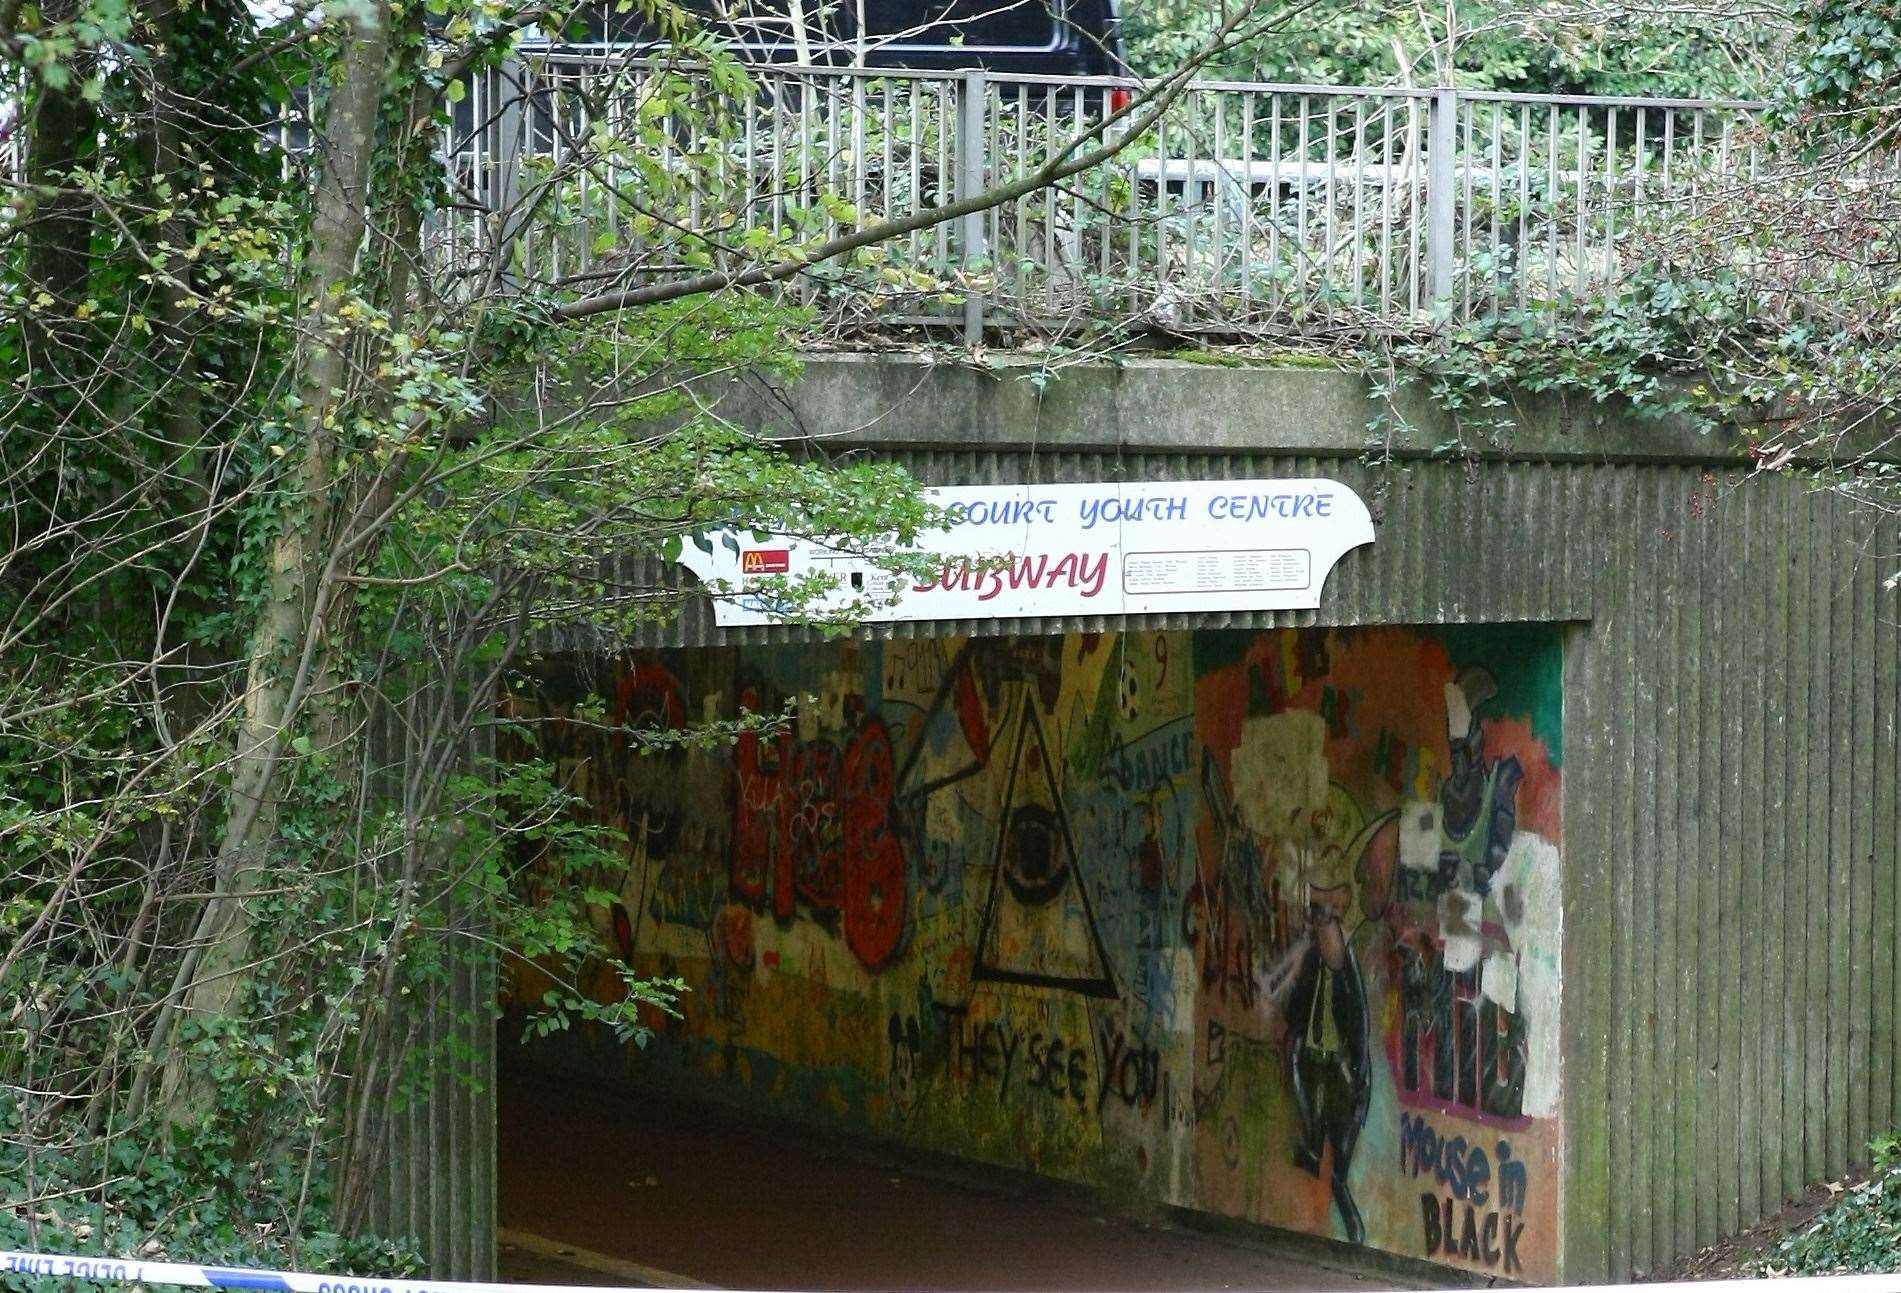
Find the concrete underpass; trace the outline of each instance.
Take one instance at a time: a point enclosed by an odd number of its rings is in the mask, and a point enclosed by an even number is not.
[[[449,1079],[402,1124],[387,1229],[470,1242],[466,1269],[486,1261],[486,1137],[496,1133],[504,1270],[519,1277],[795,1288],[1313,1288],[1415,1281],[1587,1282],[1655,1273],[1850,1170],[1900,1106],[1894,876],[1900,676],[1878,571],[1824,597],[1812,575],[1868,515],[1784,479],[1719,490],[1747,462],[1692,431],[1531,403],[1511,446],[1441,463],[1429,409],[1391,467],[1363,461],[1370,400],[1355,373],[1142,361],[1074,370],[1047,386],[910,357],[816,357],[789,392],[708,396],[741,423],[823,429],[946,487],[1074,488],[1158,500],[1182,544],[1219,555],[1205,530],[1290,488],[1347,488],[1378,505],[1373,538],[1342,554],[1307,611],[946,618],[834,641],[718,625],[703,608],[634,644],[552,645],[521,702],[545,757],[632,846],[615,901],[595,913],[602,939],[643,974],[682,978],[690,989],[644,1051],[575,1028],[528,1057],[501,1024],[501,1106]],[[642,756],[611,739],[617,724],[669,727],[746,712],[790,712],[785,728],[714,749]],[[1101,589],[1114,542],[1083,526],[1103,551],[1049,551],[1035,569],[1077,599]],[[563,720],[588,695],[608,698],[610,725]],[[611,998],[620,983],[605,967],[582,967],[581,990]],[[518,1006],[547,990],[530,971],[506,988]]]

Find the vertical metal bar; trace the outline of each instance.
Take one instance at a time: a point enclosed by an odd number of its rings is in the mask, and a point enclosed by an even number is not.
[[[943,205],[951,201],[958,178],[952,172],[953,161],[951,154],[959,116],[957,80],[948,78],[934,82],[937,91],[936,120],[936,204]],[[936,225],[936,264],[940,272],[949,268],[949,222],[941,222]]]
[[[1166,281],[1166,262],[1169,174],[1171,160],[1170,125],[1170,114],[1178,110],[1180,101],[1158,118],[1156,148],[1157,172],[1153,221],[1154,243],[1154,262],[1153,285],[1158,292]]]
[[[569,105],[563,115],[568,119],[566,138],[570,141],[566,146],[573,161],[575,195],[580,218],[573,232],[566,241],[567,255],[576,271],[584,270],[592,259],[590,227],[591,223],[593,164],[587,142],[590,137],[592,91],[595,87],[589,84],[591,70],[584,65],[575,74],[575,83],[569,95]],[[691,192],[695,205],[690,227],[698,231],[703,228],[698,216],[702,187],[696,176]]]
[[[534,87],[526,98],[524,107],[525,155],[548,163],[539,186],[544,190],[551,186],[561,160],[559,148],[560,81],[546,61],[538,60],[534,64]],[[539,276],[551,273],[551,262],[560,242],[558,225],[549,227],[544,240],[539,222],[523,219],[520,223],[523,269],[529,275]],[[530,207],[539,199],[536,193],[524,207]]]
[[[1117,164],[1117,159],[1112,158],[1098,169],[1098,190],[1100,194],[1099,218],[1102,222],[1102,229],[1099,241],[1098,264],[1101,281],[1107,285],[1110,271],[1112,246],[1115,236],[1115,213],[1112,206],[1113,178],[1112,170]],[[1103,92],[1103,112],[1108,113],[1109,91],[1105,88]]]
[[[734,212],[733,187],[729,173],[733,162],[729,137],[730,129],[716,116],[709,123],[709,127],[716,131],[709,141],[715,152],[715,161],[712,198],[717,210],[729,216]]]
[[[1463,119],[1463,140],[1459,152],[1460,184],[1459,226],[1463,253],[1460,259],[1464,271],[1460,296],[1464,310],[1469,315],[1472,304],[1474,274],[1473,270],[1475,227],[1473,193],[1475,163],[1473,141],[1475,118],[1479,110],[1477,103],[1461,103],[1460,114]]]
[[[852,199],[853,219],[855,223],[863,223],[867,184],[866,135],[865,131],[866,105],[865,79],[862,74],[852,73],[851,94],[849,105],[851,145],[849,163],[852,185]]]
[[[601,169],[599,176],[601,192],[595,208],[602,227],[597,232],[618,241],[618,176],[611,162],[602,157],[598,163]],[[621,138],[621,130],[617,115],[621,110],[624,94],[618,91],[607,96],[603,102],[603,124],[610,138]],[[587,250],[587,261],[591,264],[594,259],[591,246]]]
[[[1379,263],[1380,305],[1383,313],[1390,313],[1392,308],[1391,260],[1393,223],[1397,195],[1393,124],[1393,99],[1386,96],[1381,107],[1382,173],[1380,216],[1380,242]]]
[[[957,146],[959,200],[975,199],[984,190],[986,166],[984,130],[987,77],[983,71],[968,71],[962,75],[960,113]],[[966,344],[974,348],[982,343],[985,317],[985,299],[972,282],[981,271],[988,251],[984,245],[984,219],[980,211],[961,216],[961,263],[964,275],[964,331]]]
[[[563,150],[562,115],[564,106],[563,83],[557,68],[549,67],[546,71],[543,110],[546,116],[547,139],[545,153],[549,165],[545,184],[555,184],[566,158]],[[551,279],[561,275],[563,231],[559,223],[555,221],[547,231],[544,264],[536,267],[536,274]],[[528,231],[525,221],[524,234]]]
[[[1040,253],[1034,266],[1041,271],[1043,278],[1043,298],[1047,304],[1053,304],[1061,237],[1059,219],[1061,193],[1054,189],[1047,189],[1037,196],[1041,206],[1043,232]],[[1031,156],[1035,166],[1040,166],[1054,149],[1058,130],[1058,105],[1059,87],[1053,83],[1040,86],[1041,109],[1038,132],[1034,139]]]
[[[843,141],[847,136],[848,129],[842,119],[846,97],[845,87],[848,81],[855,79],[850,71],[846,71],[824,81],[823,118],[824,122],[823,159],[824,227],[828,238],[838,235],[840,224],[836,217],[836,200],[846,189],[849,177],[842,169],[850,164]]]
[[[1338,130],[1339,104],[1335,99],[1324,99],[1326,106],[1325,182],[1322,256],[1320,262],[1322,274],[1321,296],[1330,316],[1336,269],[1334,258],[1337,238],[1336,224],[1338,153]]]
[[[523,82],[521,94],[507,92],[498,110],[495,133],[496,139],[489,194],[491,209],[498,217],[494,222],[496,236],[504,241],[497,249],[505,266],[511,259],[506,241],[520,165],[529,142],[525,132],[525,68],[517,59],[503,64],[504,72],[513,71]],[[515,283],[515,275],[505,270],[499,280],[505,285]]]
[[[1548,225],[1546,281],[1547,299],[1555,303],[1558,291],[1558,273],[1560,261],[1562,194],[1559,164],[1560,142],[1560,108],[1554,104],[1549,108],[1548,171],[1545,217]]]
[[[1023,296],[1022,273],[1022,198],[1008,206],[993,206],[984,213],[984,226],[992,264],[1000,267],[1006,263],[1014,265],[1017,281],[1010,285],[1013,300],[1021,301]],[[1006,88],[1003,84],[987,85],[983,111],[985,144],[984,155],[997,161],[999,168],[1008,152],[1006,145],[1007,119]],[[994,275],[995,288],[1000,297],[1004,287],[1002,269],[998,268]],[[1017,128],[1021,130],[1020,113]],[[998,179],[1004,178],[999,170]]]
[[[1519,135],[1517,155],[1518,196],[1517,234],[1514,252],[1514,266],[1517,285],[1517,306],[1521,311],[1528,307],[1529,299],[1528,271],[1530,186],[1529,177],[1531,154],[1531,111],[1529,103],[1521,103],[1519,111]]]
[[[1492,283],[1489,310],[1496,314],[1501,294],[1499,290],[1501,270],[1503,179],[1502,133],[1504,126],[1504,112],[1502,104],[1493,104],[1488,192],[1491,200],[1491,231]]]
[[[1079,174],[1073,180],[1070,195],[1071,214],[1069,235],[1073,251],[1067,260],[1076,283],[1079,287],[1086,276],[1087,252],[1084,237],[1086,210],[1082,194],[1085,178]],[[1067,120],[1080,128],[1085,121],[1086,108],[1083,87],[1075,86],[1071,93],[1071,112]]]
[[[788,117],[783,98],[789,79],[773,78],[772,104],[770,199],[768,209],[771,230],[774,234],[785,228],[787,181],[786,161],[784,148]]]
[[[1063,192],[1053,187],[1043,193],[1043,254],[1039,262],[1044,273],[1043,298],[1046,308],[1054,308],[1063,263],[1062,252],[1065,234],[1061,217]],[[1040,130],[1034,156],[1039,167],[1058,148],[1062,130],[1060,108],[1062,86],[1052,83],[1042,87],[1042,109]]]
[[[1298,99],[1300,116],[1297,136],[1295,250],[1297,270],[1295,282],[1301,305],[1309,304],[1311,294],[1306,266],[1311,263],[1311,247],[1309,225],[1309,203],[1310,123],[1311,109],[1309,97],[1303,93]]]
[[[1141,258],[1140,238],[1142,225],[1139,169],[1131,163],[1128,170],[1127,257],[1125,302],[1132,311],[1140,308],[1139,286]],[[1151,126],[1156,140],[1161,138],[1160,122]],[[1158,158],[1162,150],[1155,148]]]
[[[1420,167],[1421,145],[1418,99],[1410,96],[1407,100],[1407,155],[1406,172],[1408,221],[1406,267],[1409,312],[1418,314],[1423,307],[1421,283],[1425,260],[1422,256],[1422,219],[1428,215],[1420,198],[1426,181]],[[1428,239],[1427,256],[1432,254]]]
[[[534,118],[537,82],[533,67],[524,61],[520,93],[515,102],[516,141],[505,160],[511,176],[508,200],[503,209],[505,226],[515,230],[518,253],[516,261],[522,275],[532,274],[536,239],[532,221],[516,221],[514,211],[522,205],[522,164],[537,151]]]
[[[1282,297],[1281,222],[1282,98],[1280,91],[1272,91],[1270,102],[1270,153],[1269,182],[1266,189],[1269,220],[1269,278],[1271,307],[1280,307]]]
[[[1194,289],[1198,256],[1197,224],[1199,217],[1201,187],[1196,146],[1200,123],[1200,94],[1191,88],[1183,94],[1178,102],[1182,116],[1181,136],[1183,141],[1184,179],[1180,195],[1179,209],[1182,215],[1183,255],[1181,278],[1184,289],[1179,295],[1178,319],[1184,315],[1196,293]]]
[[[908,92],[907,180],[906,205],[909,211],[916,212],[924,206],[922,191],[922,164],[926,141],[925,122],[922,109],[928,82],[908,80],[903,82]],[[910,268],[918,270],[922,257],[923,231],[913,230],[908,239]]]
[[[1212,139],[1214,189],[1210,239],[1211,287],[1218,302],[1222,280],[1226,277],[1227,249],[1223,240],[1223,209],[1233,184],[1226,147],[1225,116],[1226,103],[1220,91],[1209,91],[1215,112]]]
[[[998,230],[997,245],[1013,264],[1013,289],[1017,302],[1028,301],[1031,286],[1026,281],[1035,247],[1033,203],[1042,195],[1031,193],[1017,199],[1013,206],[1015,239],[1006,250],[1002,231]],[[1016,97],[1016,118],[1015,177],[1027,173],[1029,159],[1030,111],[1028,82],[1018,83]],[[1003,280],[999,271],[998,282]]]
[[[738,219],[736,232],[743,233],[755,227],[757,220],[757,203],[760,196],[757,177],[759,107],[757,94],[748,94],[745,99],[743,123],[743,194],[737,209]]]
[[[1589,160],[1589,128],[1585,108],[1577,109],[1578,123],[1577,210],[1577,223],[1574,267],[1574,291],[1580,299],[1585,292],[1588,225]]]
[[[1648,113],[1643,107],[1633,109],[1635,123],[1633,153],[1634,173],[1632,221],[1641,217],[1644,203],[1646,171],[1646,133]]]
[[[706,227],[704,220],[704,195],[700,171],[689,162],[698,140],[687,139],[682,146],[681,182],[687,186],[688,215],[688,230],[703,231]],[[723,150],[718,148],[716,140],[706,140],[714,147],[716,162],[723,157]],[[689,126],[697,133],[701,126]],[[577,137],[586,138],[582,130]]]
[[[1705,164],[1705,152],[1704,129],[1706,114],[1704,110],[1698,109],[1693,113],[1692,146],[1694,163],[1692,172],[1690,208],[1692,216],[1699,214],[1701,207],[1702,175]]]
[[[1674,201],[1675,159],[1675,132],[1674,128],[1675,114],[1674,110],[1666,109],[1663,113],[1664,136],[1661,180],[1665,202]]]
[[[1251,313],[1252,289],[1252,260],[1251,253],[1254,198],[1254,91],[1242,91],[1241,96],[1241,163],[1242,169],[1240,195],[1239,219],[1241,298],[1241,311],[1244,317]]]
[[[1353,123],[1352,138],[1355,163],[1353,201],[1348,220],[1352,238],[1352,286],[1351,301],[1357,307],[1364,304],[1364,289],[1365,238],[1362,232],[1362,216],[1366,209],[1365,177],[1366,173],[1366,119],[1364,99],[1356,97],[1353,101]]]
[[[1604,277],[1606,289],[1615,276],[1615,236],[1616,224],[1615,213],[1617,182],[1616,168],[1617,132],[1617,107],[1611,106],[1607,110],[1605,169],[1604,264]]]
[[[900,115],[894,106],[894,98],[902,81],[886,80],[880,88],[880,110],[876,115],[879,131],[880,166],[878,176],[882,194],[881,206],[883,218],[889,221],[894,215],[893,202],[895,186],[893,176],[893,144],[895,124],[899,121]]]
[[[487,146],[489,131],[483,123],[488,121],[492,112],[498,69],[488,69],[479,81],[480,93],[475,102],[471,118],[472,128],[467,141],[468,153],[467,163],[470,186],[476,210],[466,228],[470,252],[481,248],[483,217],[487,204],[489,158]]]
[[[1430,290],[1434,305],[1440,307],[1449,303],[1453,292],[1455,219],[1454,205],[1456,128],[1458,96],[1454,89],[1442,88],[1434,93],[1429,106],[1427,151],[1428,251],[1431,265]]]
[[[1060,195],[1055,189],[1047,189],[1037,196],[1041,206],[1043,233],[1035,268],[1042,273],[1042,295],[1046,304],[1053,303],[1060,237],[1058,218]],[[1059,89],[1054,83],[1039,86],[1041,103],[1038,132],[1033,142],[1031,156],[1034,165],[1040,166],[1052,150],[1058,128],[1056,114]]]
[[[1337,143],[1338,104],[1332,97],[1324,100],[1326,107],[1325,159],[1324,164],[1324,198],[1321,254],[1319,261],[1321,273],[1320,294],[1330,316],[1332,311],[1331,299],[1336,269],[1334,259],[1337,234],[1336,225],[1336,177],[1338,168]]]

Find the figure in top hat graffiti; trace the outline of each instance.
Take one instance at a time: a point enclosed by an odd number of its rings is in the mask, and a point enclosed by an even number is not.
[[[1314,1176],[1321,1175],[1324,1149],[1331,1147],[1330,1190],[1348,1242],[1364,1242],[1364,1224],[1348,1183],[1353,1154],[1368,1108],[1370,1089],[1368,1009],[1360,968],[1343,924],[1352,895],[1343,868],[1315,874],[1308,900],[1309,944],[1287,1000],[1290,1069],[1302,1130],[1293,1161]]]
[[[1293,1156],[1294,1164],[1318,1178],[1325,1174],[1346,1239],[1357,1244],[1364,1239],[1364,1224],[1349,1184],[1353,1155],[1368,1108],[1371,1080],[1368,1003],[1348,923],[1356,906],[1351,878],[1353,846],[1340,847],[1326,752],[1327,724],[1318,712],[1275,708],[1257,674],[1250,699],[1250,716],[1244,723],[1230,762],[1234,813],[1271,860],[1276,894],[1297,912],[1305,906],[1304,930],[1289,951],[1290,970],[1280,1008],[1285,1022],[1290,1080],[1300,1123]]]

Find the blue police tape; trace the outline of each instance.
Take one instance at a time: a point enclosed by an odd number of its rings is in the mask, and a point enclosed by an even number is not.
[[[93,1256],[0,1251],[0,1281],[9,1274],[92,1282],[137,1283],[202,1288],[266,1290],[276,1293],[702,1293],[702,1290],[609,1288],[597,1285],[566,1285],[382,1279],[267,1270],[233,1269],[182,1263],[123,1260]],[[1661,1283],[1568,1286],[1543,1293],[1725,1293],[1759,1293],[1765,1286],[1755,1277]],[[1773,1293],[1901,1293],[1901,1274],[1786,1277],[1775,1280]]]
[[[614,1293],[600,1286],[383,1279],[268,1270],[234,1269],[186,1263],[127,1260],[96,1256],[0,1251],[0,1280],[9,1275],[119,1283],[137,1283],[201,1288],[261,1290],[271,1293]]]

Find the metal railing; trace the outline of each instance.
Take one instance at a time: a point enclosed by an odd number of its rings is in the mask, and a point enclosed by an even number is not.
[[[1400,322],[1569,303],[1617,284],[1638,231],[1691,217],[1716,195],[1746,184],[1758,166],[1754,103],[1198,82],[1115,156],[1056,185],[951,221],[914,228],[878,248],[809,268],[780,286],[832,323],[955,323],[976,340],[986,327],[1056,329],[1085,318],[1149,319],[1173,329],[1233,332]],[[444,146],[458,200],[433,231],[445,267],[503,263],[511,280],[569,289],[645,282],[799,256],[868,224],[925,213],[1025,177],[1084,133],[1132,82],[837,67],[755,67],[746,86],[712,85],[700,71],[606,53],[539,55],[486,74],[470,88]]]

